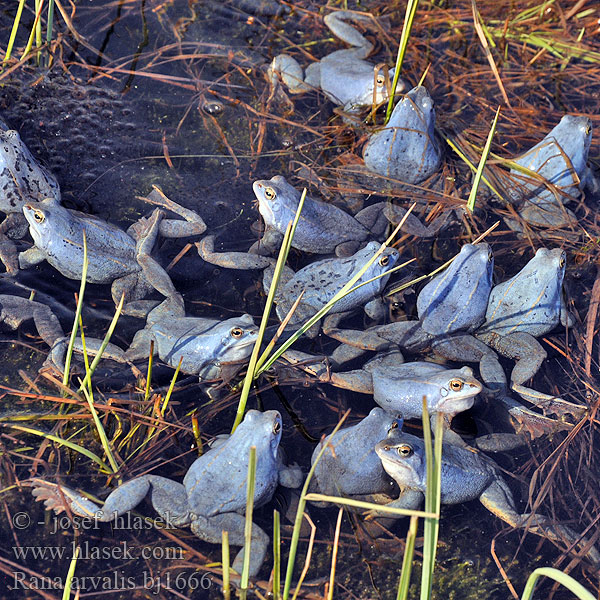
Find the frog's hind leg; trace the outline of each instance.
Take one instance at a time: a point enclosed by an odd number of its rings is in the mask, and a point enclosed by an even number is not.
[[[235,557],[232,567],[236,572],[241,574],[244,561],[244,543],[245,517],[237,513],[222,513],[207,518],[199,515],[193,515],[190,527],[193,533],[203,540],[212,543],[220,544],[222,540],[222,531],[227,531],[229,535],[229,543],[235,546],[243,546]],[[266,555],[269,543],[269,536],[254,523],[252,529],[250,551],[250,576],[254,577],[258,573]]]
[[[515,528],[525,528],[530,532],[553,541],[566,543],[570,546],[577,546],[583,549],[583,555],[597,565],[600,564],[600,554],[590,541],[563,525],[553,522],[543,515],[531,514],[521,514],[516,510],[510,489],[503,479],[498,478],[481,494],[480,501],[492,513]]]
[[[161,222],[165,214],[157,208],[148,221],[148,226],[145,232],[141,234],[136,243],[136,260],[141,267],[145,278],[150,285],[164,296],[169,297],[178,294],[169,276],[162,266],[151,256],[159,231]]]
[[[324,17],[324,23],[336,37],[356,48],[356,57],[364,59],[369,55],[372,50],[373,46],[357,29],[345,21],[353,21],[359,23],[372,23],[374,19],[365,15],[351,11],[345,10],[330,13]]]
[[[200,235],[204,233],[207,227],[204,221],[196,212],[186,208],[169,199],[158,187],[153,186],[153,189],[147,197],[141,198],[145,201],[158,206],[178,215],[185,220],[164,218],[160,220],[159,227],[160,235],[167,238],[177,238]]]
[[[39,334],[46,343],[51,347],[52,347],[57,340],[64,337],[64,331],[57,318],[49,307],[40,303],[34,302],[33,317],[36,328]]]
[[[511,388],[525,400],[541,408],[544,414],[552,413],[560,416],[568,414],[576,418],[582,418],[587,408],[583,406],[574,404],[557,397],[534,390],[523,385],[527,381],[535,375],[546,358],[547,353],[535,337],[523,332],[517,332],[504,336],[492,338],[494,349],[504,356],[516,361],[511,374]]]
[[[65,369],[66,355],[69,343],[69,337],[61,337],[54,341],[47,359],[44,365],[54,367],[63,373]],[[113,360],[122,363],[128,362],[125,352],[120,348],[112,343],[108,343],[102,353],[102,358]],[[95,356],[99,353],[104,341],[96,338],[85,337],[85,350],[88,355]],[[83,353],[84,348],[82,338],[78,337],[74,340],[73,351]]]
[[[129,348],[125,353],[126,358],[131,361],[134,361],[148,358],[150,349],[152,346],[154,349],[154,355],[158,355],[158,348],[156,342],[153,347],[151,344],[154,338],[150,330],[144,328],[138,331],[135,335]]]
[[[208,236],[196,243],[199,255],[205,261],[214,265],[229,269],[247,270],[264,269],[275,266],[276,261],[272,258],[251,253],[239,252],[227,252],[219,253],[214,251],[214,244],[215,236]]]
[[[280,88],[280,80],[285,85],[289,92],[294,94],[301,93],[320,88],[319,82],[320,76],[316,83],[310,84],[305,81],[305,75],[303,70],[299,63],[292,57],[286,54],[276,55],[268,69],[268,76],[275,94],[284,95]],[[315,74],[313,71],[312,81]],[[310,73],[310,66],[307,72]]]

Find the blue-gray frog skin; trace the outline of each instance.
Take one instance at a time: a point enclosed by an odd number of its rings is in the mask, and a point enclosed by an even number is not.
[[[163,361],[175,369],[181,363],[180,370],[184,373],[197,375],[202,380],[228,379],[241,367],[240,363],[249,357],[258,335],[258,329],[250,315],[246,314],[221,321],[215,319],[179,316],[166,316],[154,322],[149,322],[146,328],[137,333],[125,356],[129,361],[147,357],[150,340],[155,341],[154,350]]]
[[[454,504],[479,499],[488,510],[501,519],[514,527],[527,527],[529,532],[552,540],[583,545],[588,542],[584,539],[579,543],[580,536],[567,527],[554,522],[541,514],[521,514],[517,511],[511,490],[503,479],[497,466],[492,460],[468,447],[461,447],[444,443],[442,450],[441,479],[441,502],[445,504]],[[417,509],[423,502],[427,484],[427,474],[425,449],[423,440],[398,429],[391,429],[387,438],[377,443],[375,449],[387,473],[394,478],[400,489],[400,497],[388,506]],[[595,564],[600,563],[600,554],[593,545],[587,557]]]
[[[449,369],[439,364],[427,362],[410,362],[395,365],[392,369],[388,365],[374,368],[371,372],[373,388],[373,396],[376,403],[390,413],[400,415],[405,419],[422,418],[423,410],[423,397],[427,400],[428,411],[432,414],[436,412],[452,416],[469,409],[473,406],[475,396],[482,391],[483,386],[473,375],[473,371],[468,366],[457,369]]]
[[[519,212],[523,219],[530,224],[544,226],[560,226],[575,222],[575,216],[561,205],[567,201],[579,198],[582,187],[593,182],[591,172],[587,165],[588,155],[592,137],[592,127],[591,120],[585,116],[564,115],[561,120],[541,141],[514,161],[520,165],[534,172],[553,185],[560,195],[560,199],[542,182],[514,169],[510,170],[516,180],[514,188],[509,191],[514,201],[525,200]]]
[[[0,211],[6,213],[6,218],[0,225],[0,261],[5,265],[7,273],[15,274],[19,271],[17,247],[12,240],[24,237],[27,232],[27,222],[22,213],[22,206],[30,201],[38,201],[48,197],[53,198],[56,202],[60,201],[61,196],[58,182],[51,173],[38,163],[20,137],[17,131],[8,129],[3,122],[0,126]]]
[[[0,211],[7,213],[21,213],[23,205],[30,201],[38,201],[48,198],[54,198],[58,203],[61,199],[59,184],[51,173],[38,163],[20,137],[16,130],[0,131]]]
[[[449,266],[430,281],[420,292],[417,299],[417,311],[423,330],[433,335],[449,334],[459,331],[472,331],[479,327],[484,321],[492,284],[494,260],[490,246],[485,243],[463,245],[458,255]]]
[[[258,329],[250,315],[246,314],[224,320],[196,317],[186,317],[183,303],[174,299],[165,302],[149,313],[145,327],[137,332],[129,348],[125,351],[110,342],[104,352],[104,357],[125,363],[141,360],[147,360],[150,348],[163,361],[174,368],[180,367],[182,373],[198,376],[200,383],[212,381],[229,381],[244,365],[244,361],[249,357],[258,336]],[[52,349],[50,361],[54,365],[63,371],[68,338],[62,338]],[[86,348],[88,352],[96,353],[102,345],[102,340],[86,337]],[[75,340],[75,350],[84,351],[80,337]],[[208,389],[209,396],[213,390]]]
[[[396,491],[393,482],[383,469],[381,462],[375,452],[375,444],[388,434],[391,428],[401,426],[395,416],[378,407],[371,410],[369,415],[356,424],[339,430],[335,433],[328,436],[318,444],[313,453],[311,463],[314,464],[322,448],[326,447],[315,469],[315,490],[326,495],[350,497],[359,500],[383,502],[375,496],[383,495],[390,501]]]
[[[73,514],[107,522],[137,506],[148,493],[154,508],[169,525],[180,527],[189,526],[194,534],[204,541],[221,544],[222,530],[229,531],[229,541],[232,545],[243,546],[244,540],[247,476],[250,448],[256,446],[256,469],[254,505],[260,506],[270,501],[278,483],[297,482],[298,477],[286,478],[288,468],[281,464],[278,453],[282,430],[281,414],[273,410],[262,413],[251,409],[232,435],[216,447],[209,450],[193,462],[186,474],[182,484],[160,476],[147,475],[131,480],[120,486],[109,495],[101,509],[76,491],[40,480],[35,480],[33,494],[39,501],[44,499],[47,509],[64,510],[64,498]],[[269,543],[269,536],[260,528],[253,524],[250,554],[250,575],[255,576],[262,565]],[[241,573],[244,557],[243,547],[233,562],[233,569]]]
[[[570,317],[566,306],[562,288],[566,265],[566,253],[560,249],[539,248],[532,259],[513,277],[497,285],[492,289],[487,307],[485,324],[480,329],[482,334],[491,333],[506,336],[515,332],[526,333],[536,337],[546,334],[559,324],[568,325]]]
[[[396,106],[387,125],[372,135],[365,146],[363,156],[367,168],[372,172],[407,183],[414,184],[422,182],[438,170],[442,161],[442,154],[435,136],[435,112],[432,99],[424,86],[417,86],[408,92]]]
[[[185,218],[183,219],[166,219],[164,211],[156,208],[150,217],[140,219],[129,227],[127,232],[97,217],[64,208],[54,199],[48,198],[40,202],[29,202],[21,208],[29,224],[30,233],[34,241],[33,247],[19,254],[19,267],[25,269],[45,260],[65,276],[72,279],[81,279],[84,254],[84,234],[86,239],[88,260],[87,281],[93,283],[112,283],[112,298],[117,305],[122,295],[126,298],[123,313],[135,316],[145,316],[150,309],[146,307],[138,312],[130,308],[130,303],[144,298],[153,288],[166,297],[180,297],[167,273],[150,255],[159,233],[169,237],[182,237],[202,233],[207,227],[198,215],[166,198],[159,189],[155,189],[145,198],[148,202],[165,208]]]
[[[310,264],[299,271],[283,285],[276,298],[278,315],[280,319],[284,318],[300,294],[304,292],[301,302],[293,316],[290,324],[301,322],[318,311],[341,290],[346,283],[359,271],[380,248],[380,243],[371,242],[350,257],[325,259]],[[344,297],[333,306],[330,312],[335,313],[346,312],[365,305],[382,293],[390,275],[385,275],[364,285]],[[377,260],[368,268],[355,285],[358,285],[391,269],[399,258],[398,250],[386,247]]]
[[[334,35],[350,44],[352,48],[335,51],[309,66],[304,74],[298,62],[289,55],[283,54],[275,57],[268,72],[275,88],[281,79],[291,93],[300,93],[319,88],[332,102],[343,107],[346,112],[353,112],[374,102],[378,104],[386,101],[388,97],[386,78],[382,71],[375,73],[373,64],[364,60],[370,53],[373,46],[368,40],[346,21],[369,23],[373,20],[365,15],[348,11],[339,11],[326,15],[324,22]],[[397,93],[404,89],[404,83],[399,79],[396,88]],[[389,72],[389,78],[393,79],[394,69]]]
[[[320,254],[329,254],[335,252],[341,245],[358,244],[369,238],[371,232],[362,223],[336,206],[314,199],[307,195],[304,201],[302,212],[295,231],[292,246],[302,251]],[[289,223],[294,219],[302,193],[287,182],[283,176],[276,175],[269,180],[259,180],[253,183],[253,189],[259,204],[259,211],[265,221],[265,225],[283,235]]]

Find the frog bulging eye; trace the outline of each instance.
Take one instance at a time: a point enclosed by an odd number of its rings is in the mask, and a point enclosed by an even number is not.
[[[412,456],[414,452],[413,453],[413,448],[408,444],[402,444],[397,447],[397,451],[398,455],[404,458],[408,458]]]
[[[272,431],[276,436],[281,430],[281,424],[278,420],[274,422]]]
[[[276,194],[275,190],[271,187],[266,187],[264,193],[265,197],[269,200],[271,200],[275,199],[276,195]]]
[[[43,212],[39,210],[35,210],[33,214],[33,216],[34,220],[38,223],[43,223],[45,219],[45,216]]]
[[[464,382],[462,380],[458,379],[453,379],[452,381],[451,379],[449,386],[452,391],[457,392],[462,390],[464,386]]]
[[[559,267],[562,268],[565,266],[566,262],[566,257],[564,253],[562,253],[559,262]]]
[[[232,329],[231,328],[230,334],[233,338],[237,339],[241,338],[244,332],[242,328],[236,327]]]
[[[385,77],[381,74],[376,77],[376,84],[379,86],[381,86],[385,84]]]
[[[592,130],[592,126],[589,124],[588,124],[585,129],[585,134],[586,136],[590,135],[590,134]]]
[[[379,260],[379,265],[383,267],[387,266],[389,262],[389,256],[381,256]]]

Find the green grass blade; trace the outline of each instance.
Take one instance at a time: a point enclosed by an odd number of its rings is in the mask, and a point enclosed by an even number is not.
[[[426,454],[427,474],[427,487],[425,497],[425,510],[430,513],[434,513],[435,517],[425,519],[424,528],[423,560],[420,595],[421,600],[429,600],[431,595],[439,529],[439,518],[441,495],[441,465],[442,443],[442,418],[438,416],[436,420],[435,451],[432,444],[429,415],[426,400],[424,396],[423,401],[423,435]]]
[[[467,204],[467,209],[472,213],[474,209],[476,197],[483,172],[489,153],[493,136],[495,132],[500,111],[500,107],[498,107],[487,138],[473,182]]]
[[[369,510],[375,510],[378,512],[386,513],[397,516],[415,516],[425,518],[434,518],[438,515],[433,512],[422,511],[418,510],[390,507],[344,497],[332,496],[316,493],[307,493],[305,499],[307,501],[329,502],[334,504],[343,505]]]
[[[399,78],[403,63],[404,57],[410,36],[413,21],[418,5],[418,0],[409,0],[407,4],[404,23],[399,44],[392,87],[392,92],[389,99],[384,124],[387,124],[390,118],[392,112],[395,95],[396,86]]]
[[[112,469],[99,457],[95,454],[87,449],[79,445],[49,433],[35,429],[14,424],[8,423],[6,425],[14,429],[30,434],[42,437],[51,441],[80,453],[96,463],[107,473],[111,473]]]
[[[449,137],[444,138],[446,142],[450,147],[473,172],[476,173],[477,169],[464,153],[463,153]],[[482,175],[481,179],[494,194],[500,199],[504,201],[504,197],[493,185],[486,177]]]
[[[109,342],[116,327],[119,318],[121,314],[124,302],[124,295],[122,295],[118,305],[117,306],[113,318],[101,345],[98,352],[94,358],[86,374],[86,375],[79,388],[78,393],[82,391],[85,386],[91,385],[91,378],[96,368],[102,357],[104,351]],[[79,315],[81,311],[78,303]],[[84,242],[84,251],[86,247]],[[72,334],[72,338],[74,342],[74,337]]]
[[[95,408],[93,397],[89,391],[84,387],[82,391],[85,397],[97,431],[106,455],[114,473],[118,473],[119,468],[113,455],[106,433]],[[122,482],[121,478],[118,478],[120,484]]]
[[[223,594],[224,600],[230,600],[231,595],[230,582],[230,561],[229,538],[228,531],[222,530],[222,556],[223,578]]]
[[[254,496],[256,472],[256,446],[250,446],[247,480],[247,496],[245,516],[245,528],[244,535],[245,539],[243,568],[242,568],[240,588],[240,599],[245,600],[247,596],[247,591],[249,580],[249,574],[251,547],[252,523],[254,503]]]
[[[72,330],[66,355],[65,366],[63,377],[63,384],[66,388],[68,385],[70,368],[74,344],[76,338],[79,322],[81,315],[86,282],[88,265],[87,248],[85,229],[83,232],[83,259],[82,274],[76,311]]]
[[[273,514],[273,576],[272,599],[275,600],[279,600],[281,581],[281,545],[280,522],[280,516],[278,511],[274,509]]]
[[[250,358],[248,369],[244,381],[232,430],[232,434],[243,419],[246,405],[251,386],[254,379],[258,376],[257,369],[257,365],[260,349],[274,300],[281,274],[289,252],[297,224],[300,217],[306,195],[306,187],[303,192],[293,221],[288,224],[280,250],[259,328],[258,336]]]
[[[410,519],[409,529],[407,535],[401,574],[400,580],[397,593],[397,600],[406,600],[408,596],[414,551],[415,542],[417,533],[418,521],[418,517],[413,515]]]
[[[11,56],[14,45],[24,6],[26,0],[20,0],[18,5],[17,10],[13,23],[4,59],[2,65],[3,67],[9,60]]]
[[[80,547],[81,546],[77,545],[74,554],[71,559],[67,575],[65,579],[62,600],[70,600],[71,596],[71,591],[73,579],[77,562],[80,552]]]
[[[144,401],[147,402],[150,396],[151,386],[152,371],[154,351],[154,339],[152,339],[150,343],[150,350],[148,359],[147,378],[145,389]]]
[[[568,589],[581,600],[595,600],[596,597],[585,588],[577,581],[567,574],[557,569],[549,567],[542,567],[534,570],[529,577],[522,595],[522,600],[529,600],[532,598],[535,586],[539,578],[543,576],[555,580]]]

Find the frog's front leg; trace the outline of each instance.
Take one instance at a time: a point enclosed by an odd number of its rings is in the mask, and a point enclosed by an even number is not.
[[[206,230],[207,226],[203,220],[196,212],[186,208],[169,199],[159,188],[153,185],[153,190],[143,200],[172,212],[182,217],[185,220],[164,218],[160,220],[159,229],[160,235],[167,238],[176,238],[194,236],[203,234]]]
[[[245,517],[237,513],[222,513],[207,518],[199,515],[193,515],[190,527],[193,533],[201,539],[211,543],[221,544],[222,538],[222,531],[227,531],[229,535],[229,544],[243,547],[235,557],[232,567],[236,572],[241,574],[244,562],[244,549],[245,539],[244,535],[245,525]],[[258,574],[266,555],[269,543],[269,536],[259,527],[253,523],[252,529],[250,551],[250,563],[249,574],[253,577]]]
[[[34,266],[42,262],[46,259],[46,254],[44,253],[35,246],[32,247],[24,251],[19,253],[18,257],[19,269],[25,269]]]
[[[407,488],[400,492],[399,497],[391,502],[387,503],[385,506],[389,508],[396,508],[410,510],[419,510],[422,506],[424,502],[424,496],[421,491]],[[380,518],[382,517],[393,518],[394,514],[373,509],[367,512],[367,518]]]
[[[261,239],[254,243],[249,249],[249,253],[264,256],[269,256],[276,255],[280,248],[283,240],[283,235],[275,229],[267,226]]]

